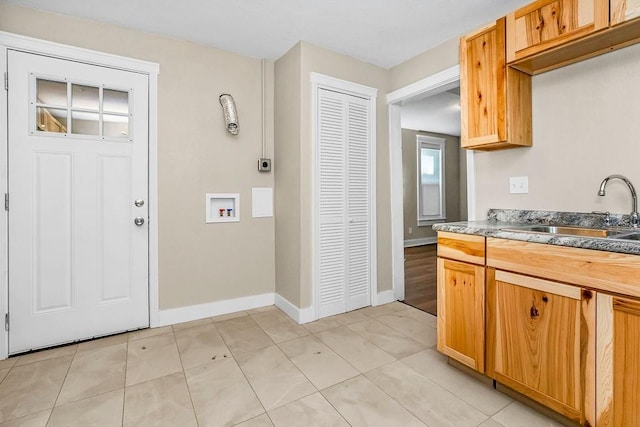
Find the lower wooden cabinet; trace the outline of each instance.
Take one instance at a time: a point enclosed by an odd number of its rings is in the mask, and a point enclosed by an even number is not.
[[[490,268],[487,271],[487,374],[501,383],[584,425],[594,425],[595,409],[595,340],[596,302],[595,293],[578,287]]]
[[[485,269],[484,265],[477,265],[465,262],[455,261],[439,257],[437,261],[438,315],[438,350],[443,353],[479,372],[484,372],[485,339],[484,330],[484,297]]]
[[[597,404],[597,426],[640,426],[640,301],[599,293],[598,298],[597,329]]]

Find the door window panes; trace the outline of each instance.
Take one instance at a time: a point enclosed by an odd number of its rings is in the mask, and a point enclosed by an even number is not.
[[[65,82],[54,81],[42,79],[37,79],[36,82],[37,91],[36,100],[38,104],[45,104],[51,106],[56,106],[66,108],[67,106],[67,83]]]
[[[129,114],[129,93],[124,91],[120,91],[108,89],[104,89],[103,96],[103,111],[113,113]]]
[[[87,109],[97,111],[99,110],[99,87],[94,87],[82,85],[72,84],[72,108],[77,109]]]
[[[419,135],[417,138],[418,156],[418,221],[432,221],[445,219],[444,167],[444,139]]]
[[[42,132],[67,133],[67,110],[41,107],[36,107],[36,130]]]
[[[100,122],[98,113],[85,112],[79,111],[72,111],[71,117],[72,119],[71,126],[71,132],[75,134],[97,136],[99,136]]]
[[[129,103],[130,95],[129,91],[90,85],[66,81],[62,78],[58,80],[39,78],[35,78],[35,94],[31,94],[35,115],[32,126],[32,133],[46,132],[78,136],[88,136],[111,140],[131,141],[132,116]]]
[[[103,114],[103,135],[107,137],[118,138],[127,137],[129,133],[129,120],[128,116],[113,115],[109,114]]]

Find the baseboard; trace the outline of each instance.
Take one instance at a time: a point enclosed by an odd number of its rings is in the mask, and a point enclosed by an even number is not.
[[[275,296],[275,305],[295,321],[299,324],[309,323],[315,320],[314,312],[313,307],[309,307],[301,309],[297,307],[293,304],[283,297],[276,293]]]
[[[158,324],[150,326],[157,327],[186,322],[194,320],[246,310],[274,305],[275,301],[275,293],[264,294],[214,302],[177,308],[158,311]]]
[[[393,290],[388,290],[386,291],[378,292],[377,297],[377,305],[381,305],[389,303],[396,301],[395,294]]]
[[[429,244],[433,244],[437,243],[437,237],[432,237],[416,239],[404,240],[404,246],[405,248],[410,247],[420,246]]]

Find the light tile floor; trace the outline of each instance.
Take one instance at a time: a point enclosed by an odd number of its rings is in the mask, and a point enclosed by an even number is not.
[[[275,307],[270,307],[160,328],[143,330],[40,352],[0,361],[0,426],[190,426],[435,426],[524,426],[528,427],[560,425],[447,364],[447,359],[436,351],[436,318],[397,301],[383,306],[371,307],[300,326]]]

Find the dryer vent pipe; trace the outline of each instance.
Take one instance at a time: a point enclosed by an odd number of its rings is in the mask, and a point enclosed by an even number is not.
[[[233,135],[238,134],[239,128],[239,123],[238,116],[235,103],[233,97],[229,94],[223,94],[219,96],[219,100],[223,110],[224,118],[227,131]]]

